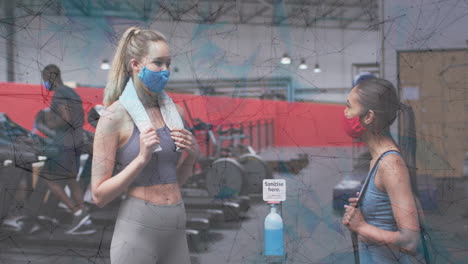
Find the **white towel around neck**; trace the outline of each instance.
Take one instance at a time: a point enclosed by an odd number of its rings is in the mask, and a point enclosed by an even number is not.
[[[136,92],[132,79],[129,79],[126,86],[124,90],[119,98],[119,101],[129,114],[137,127],[141,133],[152,127],[151,121],[145,109]],[[160,96],[158,102],[160,109],[161,114],[165,123],[170,130],[184,128],[183,122],[179,114],[175,104],[169,95],[164,91],[162,91]],[[158,151],[162,150],[158,144],[153,151]]]

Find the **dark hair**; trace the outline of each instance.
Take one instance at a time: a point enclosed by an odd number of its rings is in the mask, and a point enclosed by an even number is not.
[[[45,80],[53,81],[57,80],[61,80],[61,72],[58,66],[54,64],[48,64],[42,71],[42,78]]]
[[[400,103],[395,88],[392,83],[386,80],[378,78],[373,78],[369,79],[363,80],[356,86],[359,101],[366,111],[373,110],[376,117],[371,129],[378,133],[387,131],[396,118],[399,110],[400,110]]]
[[[392,83],[386,80],[378,78],[373,78],[360,81],[356,87],[358,95],[359,101],[366,110],[374,110],[376,117],[375,124],[371,127],[376,133],[388,132],[389,128],[399,114],[403,124],[401,135],[399,133],[399,148],[407,166],[410,177],[412,191],[417,197],[416,166],[416,152],[417,140],[415,132],[415,120],[414,113],[411,106],[400,103],[396,90]],[[364,155],[363,162],[367,161]]]
[[[375,75],[369,72],[363,72],[355,76],[355,79],[353,81],[353,87],[360,83],[361,81],[374,78],[378,78]]]

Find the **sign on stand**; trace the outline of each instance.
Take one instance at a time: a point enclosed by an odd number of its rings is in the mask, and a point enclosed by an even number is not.
[[[263,182],[263,200],[267,202],[278,202],[285,201],[286,199],[286,181],[283,179],[264,179]]]

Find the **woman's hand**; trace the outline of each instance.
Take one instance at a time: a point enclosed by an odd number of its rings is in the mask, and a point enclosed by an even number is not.
[[[153,128],[148,128],[144,133],[140,134],[140,149],[139,156],[145,164],[150,160],[154,150],[155,146],[160,143],[160,140],[156,132]]]
[[[361,213],[360,209],[357,208],[353,206],[345,205],[345,213],[342,220],[342,224],[352,231],[358,233],[358,230],[366,224],[366,223]]]
[[[173,129],[171,132],[171,136],[174,141],[176,146],[186,151],[188,155],[192,158],[197,158],[199,154],[199,150],[198,145],[192,133],[185,129]]]
[[[350,206],[357,207],[357,203],[359,198],[359,194],[361,193],[357,192],[356,195],[356,197],[350,198],[348,200]]]

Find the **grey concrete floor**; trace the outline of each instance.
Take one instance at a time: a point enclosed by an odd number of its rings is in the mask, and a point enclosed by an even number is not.
[[[260,154],[267,160],[281,159],[286,160],[297,157],[298,153],[306,153],[309,157],[309,164],[297,176],[286,172],[274,174],[275,178],[285,179],[287,183],[287,199],[282,206],[282,213],[285,226],[285,246],[288,257],[284,263],[353,263],[351,242],[348,230],[341,225],[341,213],[334,211],[332,207],[332,189],[352,167],[352,148],[325,148],[279,148],[266,151]],[[232,228],[212,230],[213,240],[209,243],[205,252],[192,254],[192,262],[209,264],[226,263],[268,263],[262,256],[263,242],[263,222],[270,208],[261,200],[252,201],[252,206],[245,220],[233,224]],[[438,209],[426,213],[434,241],[437,246],[438,256],[435,263],[468,263],[468,219],[460,216],[462,211],[468,207],[467,194],[458,187],[451,192],[442,192]],[[68,248],[53,250],[41,250],[40,244],[35,249],[17,247],[16,252],[11,250],[15,245],[4,240],[0,249],[0,263],[109,263],[108,254],[97,249],[84,250]],[[3,250],[7,244],[10,248],[7,253]]]
[[[283,148],[273,149],[261,154],[266,160],[285,160],[294,158],[300,153],[308,153],[310,164],[297,175],[286,173],[276,173],[275,178],[285,179],[287,184],[287,200],[283,203],[282,212],[285,229],[285,246],[288,257],[284,263],[353,263],[352,245],[349,232],[341,223],[341,212],[334,211],[332,207],[332,189],[352,168],[352,160],[353,154],[351,148]],[[438,191],[438,209],[426,212],[427,221],[437,253],[434,263],[468,263],[468,218],[462,218],[460,213],[468,208],[468,202],[467,195],[462,186],[452,186],[451,192]],[[221,263],[268,263],[262,258],[263,238],[263,221],[269,210],[268,206],[262,200],[251,208],[248,219],[239,223],[239,230],[221,231],[223,239],[211,245],[208,251],[197,255],[199,262],[208,264]],[[357,151],[355,157],[361,152]]]
[[[351,254],[351,244],[348,233],[340,224],[341,216],[333,212],[332,203],[332,190],[345,173],[351,169],[351,148],[282,148],[280,149],[272,149],[260,155],[267,160],[285,160],[296,158],[299,153],[305,153],[310,156],[310,164],[297,175],[286,173],[275,173],[274,178],[286,179],[287,191],[287,199],[282,206],[282,212],[285,229],[285,248],[288,255],[286,263],[337,263],[334,259],[334,254]],[[268,205],[261,200],[249,210],[249,219],[239,223],[240,228],[235,231],[223,231],[223,240],[211,245],[208,251],[198,255],[200,263],[268,263],[262,256],[263,242],[263,221],[269,210]],[[331,262],[324,262],[328,256]]]

